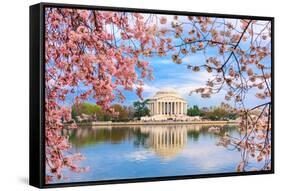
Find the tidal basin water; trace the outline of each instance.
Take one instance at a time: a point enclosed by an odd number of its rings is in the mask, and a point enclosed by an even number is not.
[[[226,149],[222,146],[217,146],[217,142],[226,132],[233,136],[239,137],[239,133],[236,126],[219,126],[219,128],[214,128],[214,126],[202,125],[175,125],[167,126],[156,125],[152,126],[120,127],[79,127],[78,129],[65,131],[69,136],[73,149],[70,151],[74,153],[79,152],[87,158],[77,164],[84,167],[89,167],[89,171],[84,173],[76,173],[65,170],[64,175],[69,178],[57,182],[71,182],[90,181],[152,177],[174,176],[215,173],[232,172],[236,172],[236,167],[241,158],[240,152]],[[217,129],[214,131],[210,130]]]

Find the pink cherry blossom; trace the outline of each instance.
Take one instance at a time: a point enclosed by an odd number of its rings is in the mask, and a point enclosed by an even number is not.
[[[148,62],[139,60],[139,56],[143,55],[143,49],[150,49],[152,57],[152,52],[156,52],[161,45],[164,52],[165,37],[157,38],[155,35],[159,29],[156,25],[150,22],[144,22],[144,16],[139,13],[128,13],[105,11],[94,11],[74,9],[54,8],[46,8],[45,19],[46,28],[45,35],[45,43],[46,73],[45,77],[46,93],[45,108],[46,156],[46,182],[51,182],[54,177],[58,179],[63,178],[62,169],[67,168],[75,172],[83,172],[88,168],[77,166],[74,161],[85,159],[80,155],[72,154],[66,154],[71,146],[68,141],[68,137],[61,134],[61,130],[65,128],[65,123],[71,124],[66,128],[77,128],[76,124],[71,122],[71,109],[60,102],[65,102],[69,94],[75,95],[73,102],[77,103],[81,100],[86,100],[93,97],[100,106],[107,111],[111,102],[117,99],[120,101],[126,99],[119,88],[123,88],[128,91],[133,91],[137,85],[136,94],[141,98],[143,79],[147,78],[152,79],[152,71]],[[119,32],[121,40],[118,35],[107,28],[107,26],[115,27]],[[78,89],[80,84],[88,88],[82,91]],[[132,46],[132,42],[142,45],[140,46]],[[140,74],[137,74],[137,68],[140,68]],[[115,42],[122,40],[119,44]]]

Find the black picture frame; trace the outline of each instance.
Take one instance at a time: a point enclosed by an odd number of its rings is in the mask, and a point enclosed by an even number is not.
[[[274,173],[274,110],[274,18],[272,17],[241,15],[232,15],[228,14],[206,13],[164,10],[144,9],[131,8],[111,7],[87,5],[62,4],[50,3],[40,3],[30,6],[29,10],[30,16],[30,34],[29,38],[30,48],[30,79],[29,83],[30,87],[30,96],[29,100],[30,104],[30,110],[29,114],[30,118],[29,141],[29,184],[39,188],[48,188],[74,186],[97,185],[105,184],[128,183],[138,182],[159,181],[175,180],[182,179],[207,178],[216,177],[239,176],[249,175],[270,174]],[[179,15],[206,16],[222,18],[249,19],[271,21],[272,30],[271,37],[271,75],[271,85],[272,95],[271,99],[272,103],[272,118],[271,123],[272,129],[271,134],[272,141],[271,166],[271,170],[265,171],[237,172],[226,173],[204,174],[180,176],[157,177],[149,178],[125,179],[100,181],[78,182],[65,183],[45,184],[45,141],[44,118],[45,113],[44,108],[45,95],[44,82],[44,54],[45,50],[44,41],[44,13],[45,7],[73,8],[82,9],[90,9],[112,11],[119,11],[162,14],[171,15]]]

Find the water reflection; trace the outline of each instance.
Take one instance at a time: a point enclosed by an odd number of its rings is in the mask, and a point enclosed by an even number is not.
[[[212,138],[212,137],[216,138],[223,135],[226,131],[231,132],[236,130],[236,127],[232,126],[222,126],[194,125],[155,125],[151,126],[146,126],[124,127],[98,126],[92,127],[80,127],[76,129],[72,130],[64,130],[63,134],[69,134],[70,140],[76,151],[84,147],[107,143],[114,144],[120,144],[127,141],[136,147],[141,147],[151,149],[160,157],[164,159],[170,159],[176,156],[182,152],[188,145],[188,140],[195,142],[199,141],[199,136],[205,136],[207,135]],[[209,131],[212,129],[216,129],[216,131]]]
[[[221,146],[215,145],[218,141],[226,132],[231,136],[240,136],[236,126],[191,125],[180,125],[162,125],[113,127],[109,126],[99,127],[80,127],[76,129],[68,130],[64,130],[63,134],[68,135],[73,147],[70,152],[79,152],[87,159],[79,162],[79,166],[89,167],[89,171],[85,173],[74,173],[68,170],[64,172],[68,178],[65,182],[104,180],[152,177],[185,175],[215,173],[228,172],[235,172],[236,167],[241,158],[241,153],[237,151],[228,150]]]
[[[141,127],[141,131],[142,131],[149,134],[148,143],[149,147],[153,149],[157,155],[161,156],[162,158],[167,159],[172,158],[181,152],[185,147],[187,143],[187,128],[183,127],[175,127],[177,126],[167,127],[157,126],[155,127]]]

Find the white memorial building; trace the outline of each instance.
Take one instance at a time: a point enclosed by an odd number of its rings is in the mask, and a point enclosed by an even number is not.
[[[164,120],[186,120],[187,104],[186,100],[183,99],[176,91],[172,90],[161,90],[163,91],[159,91],[153,96],[155,97],[150,98],[148,102],[148,107],[150,111],[150,116],[144,117],[143,116],[142,120],[157,120],[155,121]]]

